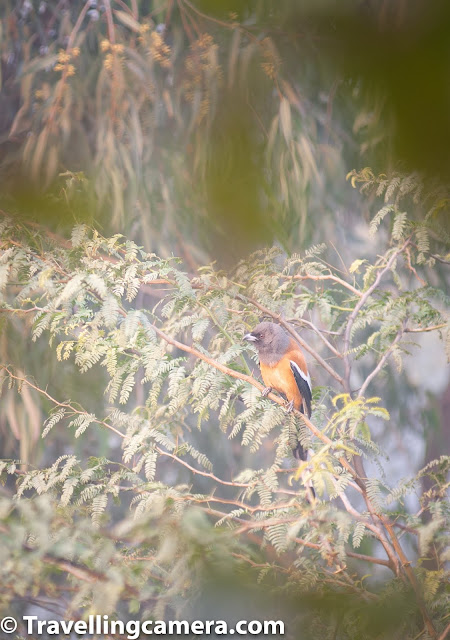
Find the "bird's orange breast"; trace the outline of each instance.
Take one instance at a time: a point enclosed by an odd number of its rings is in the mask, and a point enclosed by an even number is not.
[[[260,362],[260,367],[261,373],[264,383],[267,387],[271,387],[280,393],[284,394],[288,401],[293,400],[295,409],[300,410],[303,400],[295,380],[290,364],[291,359],[287,353],[276,365],[272,367]]]

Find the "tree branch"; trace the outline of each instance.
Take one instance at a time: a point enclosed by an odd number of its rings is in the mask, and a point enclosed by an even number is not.
[[[450,622],[445,628],[441,635],[439,636],[438,640],[445,640],[449,634],[450,632]]]
[[[446,323],[442,323],[442,324],[421,328],[405,328],[404,332],[407,333],[418,333],[429,332],[447,327],[449,325]]]
[[[396,344],[400,341],[402,337],[404,332],[403,326],[397,333],[396,337],[387,351],[385,352],[377,365],[370,374],[366,378],[358,393],[358,397],[364,396],[366,390],[372,380],[376,377],[383,367],[394,349]]]
[[[296,280],[306,280],[319,281],[330,280],[336,282],[350,291],[355,295],[359,297],[363,297],[363,292],[357,289],[349,283],[342,279],[337,276],[331,274],[327,275],[313,275],[305,274],[307,275],[302,275],[282,276],[285,278]]]
[[[311,322],[303,318],[299,319],[291,319],[288,321],[292,324],[299,323],[304,325],[312,329],[330,350],[339,358],[343,358],[343,354],[334,347],[323,334],[323,332],[319,329]]]
[[[246,483],[242,483],[222,480],[213,474],[208,472],[204,472],[200,470],[196,469],[180,458],[169,452],[165,451],[159,447],[154,448],[162,455],[171,458],[187,468],[197,475],[199,475],[210,478],[216,482],[220,484],[228,486],[241,487],[247,488],[251,486],[250,484]]]
[[[2,370],[6,371],[9,377],[19,382],[24,383],[36,391],[44,396],[57,406],[68,409],[73,413],[79,415],[87,415],[89,412],[77,409],[72,405],[66,402],[60,402],[54,398],[44,390],[35,385],[25,378],[14,375],[8,367],[4,365],[0,365],[0,371]],[[122,438],[126,437],[125,435],[107,422],[98,419],[94,417],[93,422],[103,426],[117,434]]]

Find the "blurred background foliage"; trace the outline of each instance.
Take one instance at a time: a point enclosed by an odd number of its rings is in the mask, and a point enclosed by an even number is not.
[[[98,223],[105,233],[120,231],[165,255],[180,254],[191,269],[213,257],[226,265],[258,246],[278,241],[288,252],[332,234],[344,221],[337,211],[350,209],[352,219],[365,216],[360,202],[342,180],[348,170],[368,164],[378,173],[394,170],[421,171],[445,181],[449,172],[448,150],[450,137],[448,80],[450,60],[447,34],[450,20],[448,3],[358,2],[331,3],[325,2],[229,2],[73,0],[5,0],[0,10],[1,34],[0,161],[3,205],[54,227],[72,226],[73,218]]]
[[[373,263],[390,242],[395,220],[407,210],[419,246],[411,247],[403,283],[412,290],[422,287],[424,279],[442,292],[448,289],[449,238],[450,44],[450,5],[446,1],[422,2],[359,0],[341,2],[302,0],[56,0],[3,0],[0,7],[1,90],[0,95],[0,208],[26,222],[24,234],[45,253],[42,234],[65,249],[74,223],[87,222],[107,236],[118,232],[162,257],[179,256],[191,276],[211,260],[227,273],[255,248],[277,245],[286,256],[326,240],[325,260],[349,279],[348,267],[356,258]],[[445,354],[434,332],[415,336],[422,349],[412,348],[402,376],[391,366],[373,384],[373,393],[382,396],[393,419],[370,423],[374,438],[389,454],[388,480],[394,483],[450,449],[450,386]],[[0,428],[2,455],[40,466],[49,464],[66,450],[82,459],[109,454],[112,444],[103,431],[90,429],[77,441],[65,430],[55,430],[45,443],[39,438],[52,404],[26,386],[19,396],[12,388],[1,397]],[[59,362],[44,341],[31,342],[28,323],[22,316],[1,314],[0,357],[59,398],[69,397],[95,413],[104,411],[104,378],[97,368],[80,377],[71,360]],[[306,321],[325,320],[322,289],[305,312]],[[198,438],[208,455],[215,450],[214,432],[205,428]],[[361,359],[356,366],[355,388],[369,374],[371,361]],[[158,303],[154,296],[140,290],[135,307],[147,309]],[[144,404],[141,385],[137,384],[127,406],[131,412]],[[314,384],[329,385],[329,376],[317,366],[313,372]],[[227,442],[220,471],[233,459],[236,444]],[[306,337],[318,350],[324,344],[311,330]],[[382,223],[376,236],[368,235],[372,219]],[[407,505],[413,513],[420,500],[416,495]],[[396,589],[390,585],[385,600],[390,602]],[[424,475],[423,491],[430,488]]]

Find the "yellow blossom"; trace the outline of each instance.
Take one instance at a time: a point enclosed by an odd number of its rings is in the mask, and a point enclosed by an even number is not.
[[[61,49],[58,53],[58,62],[62,64],[63,64],[67,63],[70,59],[70,55],[65,51]]]
[[[112,54],[108,54],[105,58],[104,63],[104,67],[108,70],[110,70],[112,68],[113,64],[113,58]]]
[[[275,67],[273,63],[269,62],[265,62],[261,64],[261,66],[263,70],[269,78],[274,79],[276,74],[275,71]]]
[[[163,44],[162,36],[156,31],[152,31],[151,36],[152,42],[153,40],[153,45],[159,47]]]

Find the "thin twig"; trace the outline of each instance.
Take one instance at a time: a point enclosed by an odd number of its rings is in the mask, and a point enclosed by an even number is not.
[[[385,352],[377,365],[369,375],[367,376],[358,393],[358,397],[364,396],[366,390],[372,380],[376,377],[383,367],[392,353],[396,345],[402,338],[404,331],[403,327],[399,329],[394,340],[388,350]]]
[[[88,415],[87,411],[76,409],[73,405],[64,402],[60,402],[54,398],[44,390],[35,385],[26,378],[14,375],[8,367],[1,364],[0,369],[6,371],[10,378],[11,378],[27,385],[44,396],[57,406],[68,409],[75,414],[80,415]],[[112,431],[123,439],[127,436],[105,421],[100,420],[94,417],[93,422],[103,426]]]
[[[330,350],[339,358],[343,358],[343,354],[336,349],[328,340],[323,334],[322,330],[318,329],[313,323],[303,318],[299,319],[292,319],[288,321],[292,324],[294,324],[297,322],[302,324],[312,329],[319,337]]]
[[[449,325],[446,323],[442,323],[442,324],[421,328],[405,328],[404,332],[407,333],[420,333],[429,332],[447,327]]]
[[[321,281],[330,280],[335,282],[339,284],[350,291],[355,295],[361,298],[363,296],[363,292],[362,292],[349,283],[338,277],[332,274],[326,275],[308,275],[310,274],[303,275],[296,274],[289,276],[282,276],[287,279],[298,280],[302,281],[304,280]]]
[[[346,550],[345,553],[348,557],[352,557],[357,559],[389,567],[390,569],[390,564],[388,560],[386,560],[372,556],[361,554]],[[304,539],[296,537],[294,541],[303,546],[309,547],[318,550],[322,547],[319,544],[306,541]]]
[[[165,451],[159,447],[156,447],[156,449],[161,455],[169,457],[173,459],[193,472],[198,475],[210,478],[222,485],[238,487],[243,487],[247,488],[251,486],[250,484],[222,480],[213,474],[208,472],[204,472],[200,470],[196,469],[180,458],[169,452]]]

